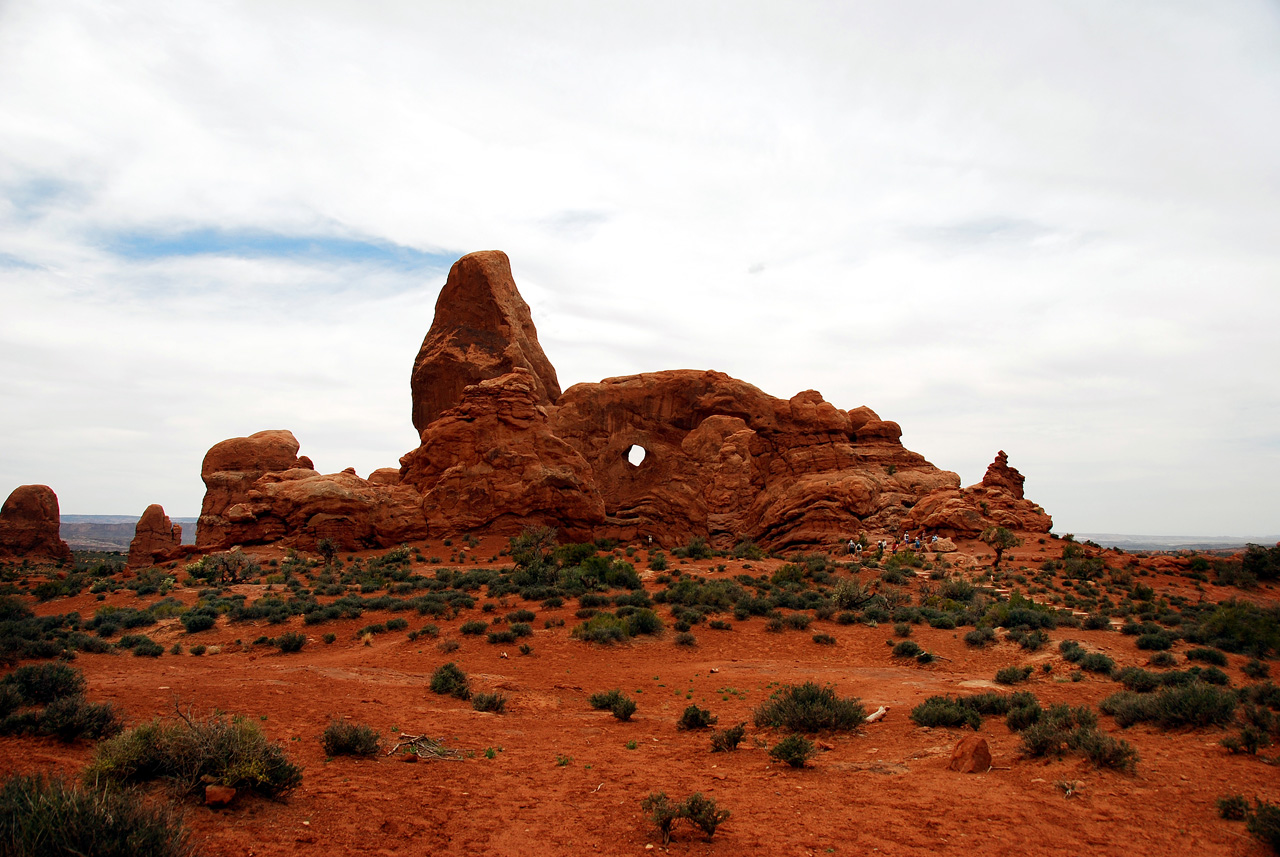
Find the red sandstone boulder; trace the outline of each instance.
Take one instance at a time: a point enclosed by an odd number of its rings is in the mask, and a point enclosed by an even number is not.
[[[572,446],[552,433],[537,381],[530,372],[519,370],[466,388],[458,405],[443,414],[422,432],[422,446],[401,458],[401,486],[411,486],[421,493],[421,512],[432,531],[482,531],[513,536],[529,525],[557,526],[565,537],[585,542],[604,520],[604,507],[589,464]]]
[[[231,522],[244,523],[243,513],[231,511],[245,500],[254,482],[265,473],[285,471],[296,468],[310,469],[310,461],[297,458],[299,443],[288,430],[259,431],[248,437],[232,438],[214,445],[205,455],[201,474],[206,490],[198,523],[196,543],[201,550],[230,546],[234,544],[275,540],[268,533],[252,534],[249,542],[237,541],[246,534],[229,535],[228,527]]]
[[[990,770],[992,762],[992,758],[988,744],[984,738],[975,735],[966,737],[960,740],[954,749],[949,765],[950,770],[962,773],[984,773]]]
[[[539,405],[553,403],[561,393],[555,371],[540,346],[528,306],[517,290],[506,254],[497,250],[467,254],[453,265],[436,304],[435,317],[415,361],[411,379],[413,425],[421,433],[446,410],[458,404],[466,387],[524,368],[532,375],[529,381]]]
[[[1025,479],[1019,471],[1009,466],[1007,454],[1001,449],[992,464],[988,467],[981,484],[984,488],[996,490],[1003,490],[1017,500],[1024,500],[1024,485]]]
[[[60,516],[57,495],[46,485],[24,485],[17,488],[10,494],[0,509],[0,556],[45,561],[64,562],[72,560],[70,548],[59,536]]]
[[[180,525],[172,523],[160,504],[150,504],[135,526],[135,535],[130,545],[127,563],[128,568],[142,568],[168,561],[182,555],[182,529]]]

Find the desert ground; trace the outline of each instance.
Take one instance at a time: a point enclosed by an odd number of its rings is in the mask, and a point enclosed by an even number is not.
[[[125,650],[74,656],[92,701],[114,703],[130,726],[153,719],[233,713],[252,720],[304,770],[301,786],[276,800],[241,793],[228,807],[212,808],[152,784],[149,800],[177,802],[197,852],[208,855],[384,854],[740,854],[1135,854],[1261,855],[1269,852],[1240,823],[1220,818],[1215,801],[1229,794],[1280,802],[1274,746],[1257,754],[1231,753],[1220,743],[1240,725],[1165,729],[1141,722],[1123,730],[1107,714],[1098,715],[1098,730],[1130,743],[1140,757],[1132,774],[1095,765],[1077,752],[1033,758],[1000,716],[986,716],[979,729],[918,726],[911,710],[931,696],[1030,690],[1043,705],[1097,706],[1124,686],[1107,674],[1083,671],[1063,656],[1060,641],[1073,640],[1123,666],[1147,667],[1154,652],[1137,648],[1133,634],[1059,624],[1039,648],[1025,648],[997,626],[994,643],[980,648],[964,642],[972,626],[934,627],[909,608],[937,603],[938,588],[951,579],[975,582],[978,612],[1016,593],[1068,611],[1080,599],[1104,599],[1137,620],[1144,608],[1161,615],[1240,596],[1272,609],[1278,601],[1274,582],[1241,592],[1191,570],[1188,557],[1140,556],[1085,546],[1101,575],[1086,583],[1052,567],[1072,541],[1026,533],[992,576],[993,551],[982,542],[959,541],[951,554],[930,553],[899,582],[886,581],[887,561],[852,564],[841,545],[830,546],[824,570],[792,588],[829,594],[840,581],[857,580],[892,600],[894,619],[879,622],[862,611],[776,609],[773,618],[805,613],[810,624],[708,611],[682,635],[668,603],[655,603],[663,631],[608,645],[573,639],[571,630],[584,621],[579,598],[530,600],[473,588],[474,605],[451,615],[423,615],[403,607],[310,624],[297,614],[281,622],[220,616],[213,628],[188,634],[178,615],[202,599],[245,595],[245,603],[312,590],[323,568],[319,555],[288,556],[277,547],[243,549],[263,567],[253,580],[218,587],[192,579],[181,563],[141,573],[162,580],[161,592],[126,588],[139,575],[121,570],[76,593],[39,600],[30,594],[40,583],[67,577],[67,570],[9,566],[3,583],[42,616],[77,613],[85,622],[105,608],[142,608],[173,598],[156,623],[136,630],[165,648],[159,657],[138,657]],[[754,711],[782,686],[812,681],[887,714],[856,729],[813,734],[818,753],[801,769],[771,759],[769,749],[788,733],[754,725]],[[601,553],[611,561],[631,563],[651,597],[682,580],[773,579],[781,569],[822,565],[814,556],[680,558],[668,552],[666,570],[652,570],[647,546],[622,544]],[[413,542],[406,570],[413,578],[511,567],[507,538]],[[95,753],[95,743],[29,735],[0,737],[0,772],[56,772],[75,779]],[[679,824],[667,846],[641,810],[641,799],[659,790],[677,800],[699,791],[731,813],[711,837]],[[334,717],[372,726],[382,737],[376,757],[327,756],[318,739]],[[474,691],[504,694],[505,713],[479,712],[467,701],[430,692],[430,675],[448,661],[467,672]],[[745,722],[747,735],[735,752],[711,752],[710,731],[676,728],[691,703],[717,716],[716,730]],[[989,742],[991,769],[960,774],[949,767],[956,744],[974,733]],[[531,635],[512,643],[460,632],[465,622],[485,621],[490,632],[511,626],[507,613],[532,610]],[[422,759],[390,751],[401,734],[429,736],[462,753],[459,759]],[[591,694],[617,688],[638,704],[629,721],[591,707]],[[1235,689],[1260,682],[1249,655],[1232,653],[1222,669]],[[306,634],[301,651],[286,653],[260,639],[291,631]],[[994,682],[997,670],[1031,666],[1030,678],[1011,687]],[[935,656],[930,663],[893,654],[905,638]],[[346,570],[388,553],[382,550],[336,557]],[[1179,639],[1170,650],[1181,670],[1193,645]],[[360,632],[400,617],[408,627]],[[278,570],[289,563],[301,571],[291,585]]]

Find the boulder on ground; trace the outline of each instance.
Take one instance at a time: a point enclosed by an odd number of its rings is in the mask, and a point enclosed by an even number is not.
[[[984,773],[991,769],[992,758],[988,744],[985,738],[974,735],[965,737],[959,741],[953,751],[949,766],[950,770],[962,773]]]

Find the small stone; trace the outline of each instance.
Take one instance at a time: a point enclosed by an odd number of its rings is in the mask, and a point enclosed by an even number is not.
[[[236,789],[227,786],[217,785],[208,785],[205,789],[205,797],[204,804],[211,807],[226,806],[230,804],[235,798],[237,793]]]
[[[949,766],[951,770],[963,773],[984,773],[990,769],[992,760],[991,754],[986,739],[976,736],[967,736],[958,743],[953,751]]]

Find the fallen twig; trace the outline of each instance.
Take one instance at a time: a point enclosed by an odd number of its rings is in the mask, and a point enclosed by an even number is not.
[[[393,755],[403,748],[421,758],[451,761],[462,761],[469,755],[466,751],[446,747],[441,740],[435,739],[425,735],[415,735],[401,734],[400,739],[386,755]]]

